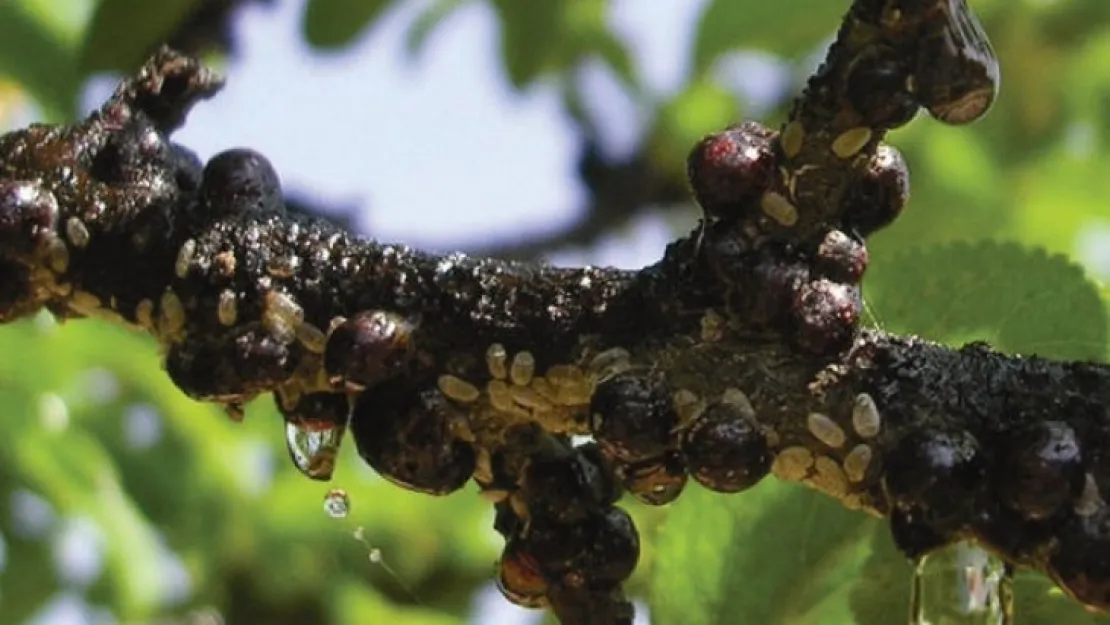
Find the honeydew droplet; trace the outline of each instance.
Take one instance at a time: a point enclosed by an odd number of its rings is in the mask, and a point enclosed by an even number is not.
[[[345,490],[339,488],[335,488],[328,491],[324,499],[324,510],[331,518],[343,518],[347,517],[350,511],[350,498],[348,494]]]
[[[304,475],[311,479],[325,481],[330,480],[333,474],[337,455],[346,427],[343,425],[322,420],[314,421],[292,419],[286,422],[285,429],[287,449],[295,467]]]

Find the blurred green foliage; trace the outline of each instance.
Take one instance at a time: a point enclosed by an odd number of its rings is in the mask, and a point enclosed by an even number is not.
[[[499,548],[488,507],[470,491],[439,499],[408,493],[381,481],[350,452],[342,456],[335,483],[349,491],[354,507],[346,519],[328,519],[320,505],[328,486],[301,479],[284,457],[280,419],[267,400],[253,403],[243,424],[232,424],[215,409],[185,399],[167,380],[151,341],[91,321],[60,326],[45,317],[0,330],[0,623],[21,623],[60,592],[79,595],[126,623],[145,623],[214,605],[230,623],[466,623],[478,589],[487,588]],[[1065,358],[1106,359],[1110,291],[1084,272],[1078,245],[1093,228],[1110,226],[1110,148],[1110,3],[1103,1],[972,0],[994,42],[1004,70],[1002,94],[988,118],[970,128],[947,128],[922,116],[888,139],[903,150],[913,173],[913,199],[904,217],[874,238],[867,288],[872,323],[950,343],[986,338],[1006,350]],[[767,481],[750,493],[729,498],[693,488],[668,510],[631,507],[646,541],[645,554],[629,590],[647,599],[659,623],[893,623],[906,611],[910,566],[895,553],[883,522],[844,509],[800,487]],[[674,93],[651,93],[628,45],[612,27],[607,0],[488,0],[498,22],[506,83],[521,91],[545,81],[561,87],[569,113],[581,115],[582,87],[573,77],[582,64],[600,61],[634,100],[654,111],[642,149],[662,172],[682,177],[686,152],[699,135],[745,117],[750,104],[718,71],[739,51],[774,55],[793,67],[797,88],[833,31],[847,0],[707,0],[690,38],[686,83]],[[10,0],[0,3],[0,126],[24,93],[50,122],[73,118],[81,85],[95,71],[131,71],[199,0]],[[372,32],[371,25],[399,1],[306,0],[303,33],[314,49],[335,53]],[[1016,583],[1019,622],[1026,625],[1110,622],[1087,614],[1037,575],[1020,574]],[[462,7],[485,0],[429,0],[406,34],[412,56]],[[790,93],[761,115],[768,124],[782,120]]]

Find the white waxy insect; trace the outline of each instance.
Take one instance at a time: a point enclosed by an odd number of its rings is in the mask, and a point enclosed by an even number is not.
[[[514,355],[509,370],[509,376],[512,383],[521,386],[525,386],[530,383],[535,373],[535,363],[534,356],[529,351],[521,351]]]
[[[831,146],[833,152],[839,159],[848,159],[859,153],[870,141],[873,136],[873,132],[870,128],[863,126],[848,129],[835,138]]]
[[[846,434],[840,426],[827,415],[815,412],[809,414],[807,418],[807,428],[813,436],[826,445],[832,448],[838,448],[843,447],[846,441]]]
[[[262,323],[270,332],[276,340],[284,344],[291,344],[296,338],[296,330],[304,319],[304,311],[291,295],[278,291],[269,291],[266,296],[262,318]]]
[[[785,126],[780,136],[780,144],[782,148],[784,156],[789,159],[794,157],[800,153],[803,144],[805,133],[801,123],[797,121],[792,121]]]
[[[779,224],[786,227],[790,227],[796,224],[799,216],[797,209],[786,197],[779,193],[772,191],[767,191],[760,197],[760,208],[766,215]]]
[[[781,479],[789,481],[798,481],[804,478],[814,465],[814,456],[810,450],[801,446],[791,446],[780,451],[776,456],[772,465],[772,472]]]
[[[698,395],[692,391],[685,389],[678,389],[672,396],[672,403],[681,422],[688,422],[698,415],[704,407]]]
[[[325,350],[327,338],[324,332],[319,328],[311,323],[303,322],[297,327],[296,332],[297,341],[308,351],[313,353],[322,354]]]
[[[755,418],[756,414],[755,410],[748,396],[738,388],[730,387],[723,392],[721,399],[722,402],[736,407],[740,413],[746,418]]]
[[[514,402],[524,407],[537,411],[545,411],[552,410],[555,406],[532,388],[528,386],[514,386],[510,387]]]
[[[175,262],[175,273],[177,277],[183,279],[187,277],[196,255],[196,248],[197,244],[194,239],[188,239],[181,246]]]
[[[485,355],[488,371],[493,378],[503,380],[509,376],[507,367],[508,359],[507,349],[502,344],[494,343],[488,347]]]
[[[184,328],[186,321],[186,315],[184,306],[181,300],[172,289],[168,289],[161,295],[160,306],[160,330],[162,334],[169,336],[174,336],[180,333]]]
[[[217,316],[220,323],[225,326],[231,326],[236,323],[238,314],[236,293],[229,289],[225,289],[220,292],[217,304]]]
[[[1078,516],[1085,517],[1092,515],[1104,507],[1105,503],[1099,492],[1098,484],[1092,474],[1087,473],[1083,491],[1077,499],[1074,507],[1074,511]]]
[[[135,318],[137,323],[142,327],[148,329],[152,329],[154,325],[153,318],[154,304],[152,300],[144,298],[136,305],[135,312]]]
[[[873,450],[869,445],[861,443],[852,448],[843,460],[843,469],[849,480],[857,483],[863,481],[865,477],[873,456]]]
[[[50,268],[56,273],[61,274],[66,272],[69,268],[70,256],[69,249],[61,239],[55,235],[46,243],[46,255]]]
[[[859,393],[854,401],[851,419],[853,428],[856,434],[862,438],[873,438],[880,432],[882,424],[881,417],[875,402],[871,395],[867,393]]]
[[[587,366],[597,380],[602,381],[607,380],[628,370],[631,366],[631,355],[625,348],[612,348],[601,352],[592,358]]]
[[[487,385],[487,391],[490,403],[493,408],[502,412],[510,412],[514,410],[513,395],[508,384],[502,380],[492,380]]]
[[[68,304],[71,309],[79,313],[87,315],[94,315],[96,310],[100,308],[102,304],[101,300],[94,293],[79,290],[71,293]]]
[[[462,403],[472,403],[478,400],[481,394],[479,389],[472,384],[454,375],[448,374],[442,374],[437,381],[437,385],[440,391],[450,399]]]
[[[815,459],[814,466],[815,472],[811,479],[814,487],[827,494],[838,499],[842,498],[847,493],[848,485],[848,480],[839,463],[830,457],[821,456]]]
[[[86,225],[79,217],[73,216],[68,219],[66,223],[66,235],[72,245],[78,249],[82,249],[86,247],[90,240],[90,234]]]

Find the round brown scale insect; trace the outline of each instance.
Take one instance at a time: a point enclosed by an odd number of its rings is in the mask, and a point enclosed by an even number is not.
[[[846,93],[849,101],[862,118],[864,124],[872,127],[891,129],[903,126],[915,117],[920,107],[919,103],[909,88],[911,69],[906,67],[896,51],[884,46],[867,47],[863,54],[853,62],[846,82]]]
[[[1023,565],[1035,565],[1037,561],[1053,541],[1053,523],[1044,521],[1032,521],[1024,518],[1017,512],[996,502],[989,503],[986,509],[978,511],[972,524],[972,528],[977,539],[991,550],[1003,555],[1008,562]]]
[[[510,602],[522,607],[535,609],[545,607],[547,603],[546,595],[550,586],[541,573],[533,557],[526,551],[524,541],[515,535],[507,540],[499,564],[497,584],[500,591]]]
[[[451,424],[453,420],[465,417],[456,413],[448,400],[431,383],[428,387],[415,389],[399,384],[380,384],[364,392],[357,399],[351,416],[350,431],[355,440],[360,456],[383,477],[407,489],[433,495],[445,495],[462,488],[476,468],[476,455],[471,445],[453,436]]]
[[[669,504],[680,496],[688,480],[687,470],[680,454],[676,452],[667,452],[662,458],[649,460],[619,467],[618,471],[624,488],[639,501],[647,505],[658,506]]]
[[[984,476],[984,467],[977,440],[970,433],[963,430],[950,431],[920,430],[902,438],[884,457],[883,485],[892,504],[903,509],[918,509],[923,520],[940,534],[945,535],[971,523],[973,519],[973,512],[979,504],[979,489]]]
[[[850,284],[859,284],[868,265],[869,256],[866,247],[863,243],[840,230],[833,229],[827,232],[818,247],[815,260],[817,269],[822,275],[835,281]]]
[[[797,324],[796,337],[799,346],[812,353],[822,355],[835,353],[850,345],[862,310],[862,301],[858,287],[838,283],[825,279],[818,279],[803,285],[794,298],[793,309]]]
[[[175,181],[180,189],[190,192],[199,189],[203,179],[203,170],[204,164],[194,151],[182,145],[170,142],[170,147]]]
[[[734,313],[740,315],[754,325],[776,327],[780,329],[787,327],[789,317],[783,313],[791,308],[803,286],[810,281],[810,269],[807,263],[799,259],[787,258],[769,254],[757,254],[754,268],[748,264],[744,270],[746,279],[735,298],[730,298]]]
[[[1048,572],[1070,596],[1083,603],[1101,611],[1110,611],[1110,508],[1104,505],[1092,514],[1084,516],[1074,516],[1057,531],[1058,546],[1048,561]]]
[[[1086,483],[1084,463],[1075,431],[1068,424],[1057,421],[1041,421],[1021,428],[1010,434],[1000,446],[1002,455],[994,472],[997,492],[1005,503],[1029,519],[1046,519],[1080,496]]]
[[[337,382],[343,382],[355,388],[364,388],[395,376],[404,371],[414,355],[413,334],[415,326],[402,316],[385,311],[375,310],[361,312],[339,323],[329,334],[324,349],[324,370]]]
[[[740,492],[754,486],[769,473],[773,459],[766,436],[756,421],[740,407],[730,402],[718,401],[709,406],[688,425],[681,438],[681,447],[690,475],[700,484],[711,490],[726,493]]]
[[[900,152],[892,146],[880,144],[869,161],[863,174],[847,194],[843,215],[847,226],[862,237],[866,237],[892,223],[902,212],[910,197],[910,180],[908,167]]]
[[[672,391],[661,376],[643,372],[627,372],[615,376],[598,385],[591,399],[589,408],[592,434],[604,452],[611,457],[625,463],[633,463],[661,456],[675,444],[674,430],[679,420],[671,399]]]
[[[218,215],[254,211],[279,211],[284,209],[280,179],[270,160],[257,151],[246,148],[236,148],[221,152],[210,159],[203,169],[200,195],[204,206],[214,214]]]
[[[742,215],[744,204],[756,200],[769,186],[775,171],[776,160],[773,145],[775,132],[755,121],[747,121],[705,137],[693,148],[687,160],[687,173],[695,198],[709,218],[736,218]]]
[[[594,513],[576,524],[560,524],[541,519],[534,520],[527,537],[527,549],[546,578],[551,582],[572,587],[606,590],[615,588],[631,576],[639,560],[640,549],[639,535],[630,516],[620,507],[611,507]]]
[[[170,378],[178,388],[193,398],[218,400],[228,396],[240,396],[249,397],[257,393],[268,391],[291,377],[300,361],[303,352],[298,344],[284,344],[275,339],[260,322],[233,328],[228,334],[216,340],[188,339],[173,346],[166,358],[165,367]]]

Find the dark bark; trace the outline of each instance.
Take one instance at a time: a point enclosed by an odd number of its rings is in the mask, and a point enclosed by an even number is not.
[[[694,190],[707,215],[702,227],[671,244],[660,261],[639,271],[552,267],[454,255],[440,256],[350,236],[324,220],[286,211],[261,155],[238,154],[238,170],[206,169],[167,138],[195,102],[215,94],[221,82],[191,60],[164,49],[89,119],[70,127],[33,126],[0,137],[0,318],[8,322],[46,308],[64,318],[99,315],[146,330],[166,347],[168,372],[184,393],[236,408],[258,394],[274,391],[289,422],[339,423],[345,415],[303,414],[306,393],[360,393],[349,422],[361,455],[390,480],[427,493],[450,491],[464,469],[498,502],[498,528],[515,546],[501,570],[506,594],[525,605],[548,606],[567,623],[629,622],[620,587],[624,566],[613,567],[607,549],[632,559],[639,543],[612,506],[621,485],[645,501],[664,502],[676,497],[688,477],[727,493],[744,488],[767,472],[808,484],[856,509],[895,519],[895,538],[909,555],[964,537],[977,537],[1009,561],[1043,570],[1079,599],[1102,609],[1110,608],[1110,542],[1106,535],[1110,478],[1110,367],[1007,356],[978,343],[955,350],[914,338],[859,330],[859,280],[867,261],[863,238],[896,217],[904,201],[905,173],[881,137],[923,107],[944,123],[967,123],[986,112],[997,88],[997,67],[981,29],[961,0],[856,0],[825,63],[811,80],[780,134],[749,123],[706,140],[690,160]],[[571,449],[565,434],[602,432],[597,445]],[[589,407],[596,388],[609,384],[602,415]],[[343,318],[354,318],[343,332],[328,333]]]

